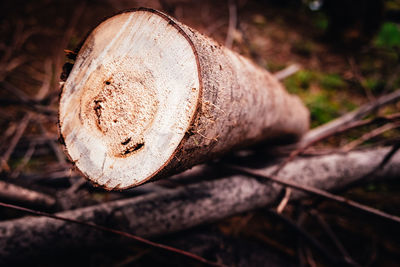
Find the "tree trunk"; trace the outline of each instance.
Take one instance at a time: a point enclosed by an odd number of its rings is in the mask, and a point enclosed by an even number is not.
[[[234,149],[268,139],[279,138],[299,138],[309,128],[309,113],[297,97],[289,95],[272,75],[236,53],[158,11],[140,8],[119,14],[101,23],[88,37],[80,50],[73,68],[63,87],[60,103],[60,134],[65,143],[68,155],[82,173],[92,181],[108,189],[123,189],[141,184],[152,178],[158,178],[183,170]]]
[[[76,219],[119,229],[145,237],[152,237],[180,231],[205,223],[212,222],[242,212],[271,205],[277,201],[281,194],[283,187],[275,183],[262,181],[240,175],[231,176],[211,181],[204,181],[187,186],[182,186],[175,189],[168,189],[135,198],[115,201],[94,206],[56,214],[71,219]],[[29,256],[36,255],[40,257],[41,253],[49,253],[56,250],[64,250],[70,247],[89,247],[112,240],[110,235],[79,225],[44,217],[28,217],[0,223],[0,264],[12,260],[25,259]],[[338,189],[357,181],[375,169],[390,149],[383,148],[360,151],[297,159],[287,164],[281,173],[285,180],[326,190]],[[397,177],[400,172],[400,154],[396,153],[384,168],[375,172],[370,178],[376,181],[393,177]],[[298,199],[305,194],[294,189],[290,199]],[[267,174],[271,174],[279,164],[259,170]]]

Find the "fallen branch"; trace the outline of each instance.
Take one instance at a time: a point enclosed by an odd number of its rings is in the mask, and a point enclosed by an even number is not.
[[[349,131],[349,130],[379,122],[385,122],[399,121],[400,117],[400,113],[397,113],[382,117],[377,117],[373,119],[361,120],[352,122],[342,126],[339,125],[338,128],[333,131],[333,129],[330,130],[321,135],[317,134],[318,135],[313,135],[313,129],[309,133],[314,137],[307,140],[309,141],[301,141],[298,148],[290,153],[289,157],[285,158],[281,163],[277,169],[275,170],[274,175],[277,175],[286,165],[288,163],[300,155],[310,147],[315,144],[331,136],[343,133]],[[316,128],[315,131],[319,132],[318,128]],[[307,137],[310,134],[306,134]],[[291,149],[293,147],[290,145]],[[340,118],[337,120],[341,120]]]
[[[154,242],[129,233],[113,229],[99,225],[74,219],[67,218],[56,215],[52,215],[52,214],[34,210],[18,206],[0,202],[0,206],[29,213],[33,215],[44,216],[44,217],[66,222],[88,227],[93,229],[111,233],[121,236],[126,237],[153,247],[162,249],[182,255],[206,264],[212,266],[224,266],[224,265],[212,262],[205,259],[204,258],[189,252],[166,245]]]
[[[318,240],[314,238],[306,231],[290,219],[271,209],[267,211],[271,215],[277,218],[296,232],[309,244],[313,247],[331,263],[334,265],[339,266],[344,266],[348,265],[355,266],[349,262],[348,262],[346,258],[341,258],[336,255],[335,256],[330,253]]]
[[[315,140],[319,139],[323,136],[328,136],[334,133],[339,129],[343,128],[349,124],[359,120],[372,113],[382,107],[390,104],[400,100],[400,89],[397,90],[389,94],[383,96],[379,98],[373,102],[365,104],[356,110],[352,112],[348,113],[341,117],[323,125],[316,128],[310,131],[303,137],[301,141],[301,145],[305,145]]]
[[[347,152],[354,149],[363,143],[373,138],[393,129],[400,127],[400,123],[389,123],[382,126],[371,131],[366,133],[359,138],[349,143],[342,147],[343,152]]]
[[[234,41],[234,37],[236,30],[237,24],[237,6],[235,2],[237,0],[228,0],[229,19],[227,35],[225,41],[225,46],[228,48],[232,48],[232,45]]]
[[[272,74],[279,80],[283,80],[299,71],[301,68],[300,66],[296,64],[292,64],[282,70],[279,71]]]
[[[261,179],[267,179],[277,183],[281,185],[293,188],[303,192],[315,195],[330,200],[335,201],[342,204],[377,216],[400,224],[400,217],[396,216],[386,213],[374,208],[364,205],[341,196],[335,195],[324,190],[319,189],[311,186],[303,185],[302,184],[289,181],[285,181],[285,180],[279,177],[272,175],[267,175],[262,172],[258,171],[254,171],[248,168],[232,166],[230,168],[235,170],[246,175]]]
[[[32,117],[31,113],[27,113],[23,118],[19,124],[14,136],[13,137],[10,142],[9,146],[5,153],[0,157],[0,174],[4,168],[8,168],[8,164],[7,163],[10,157],[21,138],[29,123]]]
[[[241,175],[232,176],[212,181],[206,181],[173,189],[168,189],[131,199],[126,199],[57,214],[57,216],[89,222],[107,227],[116,227],[120,230],[144,237],[153,237],[183,230],[201,224],[215,221],[242,212],[271,205],[280,197],[283,187],[275,183],[267,183]],[[101,233],[76,225],[43,217],[29,217],[0,223],[0,261],[5,261],[14,257],[25,257],[51,251],[64,249],[70,247],[80,247],[91,246],[101,240],[113,240]],[[363,151],[355,151],[344,154],[336,154],[314,157],[297,159],[289,163],[280,175],[287,181],[325,190],[339,189],[358,180],[375,168],[390,150],[386,147]],[[398,176],[400,172],[400,154],[395,154],[383,169],[377,170],[372,178],[376,180],[380,180]],[[292,200],[304,197],[304,193],[294,190],[291,195]],[[272,174],[277,165],[261,169],[266,174]],[[64,242],[58,242],[61,238]]]
[[[9,202],[16,203],[24,204],[29,206],[44,207],[48,209],[52,208],[55,204],[56,200],[52,197],[43,193],[35,191],[16,185],[2,181],[0,181],[0,198]]]
[[[313,216],[322,227],[325,232],[329,237],[348,263],[359,266],[350,255],[342,244],[329,225],[324,219],[317,211],[318,210],[312,210],[308,213]]]

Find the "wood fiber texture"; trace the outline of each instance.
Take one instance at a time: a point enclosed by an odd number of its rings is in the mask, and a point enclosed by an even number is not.
[[[309,129],[309,113],[298,97],[288,94],[280,83],[267,71],[259,67],[244,57],[219,44],[215,41],[155,10],[141,8],[124,12],[108,19],[97,27],[89,36],[80,50],[73,69],[64,86],[60,102],[60,134],[66,145],[66,152],[82,173],[92,181],[108,189],[123,189],[141,184],[152,178],[160,178],[184,170],[233,150],[266,140],[299,138]]]

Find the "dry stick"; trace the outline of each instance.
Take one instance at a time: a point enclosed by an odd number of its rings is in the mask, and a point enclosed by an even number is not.
[[[279,80],[283,80],[299,71],[301,68],[300,66],[296,64],[292,64],[282,70],[279,71],[272,74]]]
[[[317,220],[324,230],[326,232],[337,248],[342,254],[348,262],[353,264],[358,265],[350,256],[331,228],[322,217],[316,210],[311,210],[309,213],[317,219]]]
[[[145,238],[159,236],[184,230],[202,224],[213,222],[235,214],[266,206],[275,203],[282,188],[279,184],[268,182],[263,179],[254,179],[238,174],[211,181],[204,181],[174,189],[169,189],[139,197],[115,201],[64,212],[58,215],[102,225],[120,225]],[[37,255],[49,248],[53,250],[64,248],[95,244],[104,239],[100,232],[93,232],[86,228],[73,225],[43,217],[27,217],[9,221],[0,222],[0,262],[12,261],[16,257]],[[290,163],[284,171],[285,178],[298,183],[303,183],[327,190],[337,189],[352,183],[374,168],[377,158],[384,158],[390,148],[380,148],[370,150],[328,155],[310,158],[300,158]],[[397,177],[400,170],[400,155],[396,154],[386,166],[371,178],[379,180]],[[293,189],[293,198],[298,199],[304,196],[303,192]],[[263,168],[266,173],[272,173],[274,166]],[[63,244],[54,244],[61,238]]]
[[[299,259],[300,265],[301,266],[306,266],[307,262],[304,250],[304,238],[300,238],[302,237],[299,235],[297,237],[297,254]],[[303,225],[306,218],[306,214],[304,211],[300,211],[300,213],[296,220],[296,225],[300,227]]]
[[[377,170],[382,169],[384,168],[389,161],[400,148],[400,141],[398,141],[398,142],[394,144],[391,150],[386,154],[384,158],[381,162],[377,168]]]
[[[307,133],[302,139],[300,143],[303,146],[311,142],[314,140],[319,139],[323,136],[331,135],[335,133],[339,129],[353,122],[361,119],[367,115],[386,105],[388,105],[397,101],[400,99],[400,89],[397,90],[389,94],[383,96],[379,98],[375,101],[371,103],[367,103],[356,110],[352,112],[348,113],[341,117],[321,126],[314,129]]]
[[[44,127],[43,123],[39,121],[38,124],[42,134],[46,137],[48,145],[50,146],[54,153],[57,158],[58,162],[61,164],[65,164],[66,162],[65,155],[58,144],[57,145],[54,141],[55,138],[52,138],[45,127]]]
[[[223,266],[225,265],[210,261],[209,261],[202,257],[192,253],[176,248],[166,245],[154,242],[132,234],[118,230],[87,222],[77,220],[63,217],[52,214],[23,207],[2,202],[0,202],[0,206],[22,211],[28,213],[39,216],[42,216],[71,223],[77,224],[89,227],[98,230],[111,233],[132,239],[150,246],[158,248],[179,254],[211,266]]]
[[[233,40],[234,42],[234,37],[237,25],[237,7],[235,1],[236,0],[228,0],[229,17],[229,21],[228,30],[225,42],[225,46],[228,48],[232,48]]]
[[[312,130],[304,136],[300,142],[300,147],[291,153],[278,167],[274,172],[273,175],[277,175],[286,165],[289,162],[306,150],[309,147],[313,144],[332,135],[351,129],[349,126],[351,123],[366,116],[366,115],[383,106],[394,102],[400,98],[400,89],[390,94],[383,96],[374,102],[373,103],[369,103],[352,112],[345,115],[329,123]],[[285,196],[277,207],[283,210],[290,197],[290,192],[286,187]],[[353,125],[352,129],[357,125]]]
[[[19,99],[22,103],[33,103],[32,99],[24,92],[20,89],[9,83],[5,81],[1,81],[3,82],[0,82],[0,86],[5,90],[12,95],[13,95]]]
[[[65,32],[64,32],[62,40],[60,41],[58,45],[62,48],[66,48],[72,37],[79,20],[82,16],[83,15],[86,8],[87,4],[84,0],[83,2],[75,8],[74,14],[72,14],[71,19],[69,23]],[[57,77],[61,77],[60,76],[62,70],[62,66],[64,63],[64,53],[60,53],[60,49],[56,49],[54,57],[55,57],[54,64],[54,69],[58,71],[59,72],[55,73]],[[54,87],[56,87],[55,84]]]
[[[297,252],[299,264],[299,266],[306,266],[306,264],[307,264],[303,247],[303,242],[304,242],[299,236],[297,239]]]
[[[205,33],[209,36],[213,36],[213,35],[216,31],[227,23],[225,19],[219,19],[210,25],[205,29]]]
[[[6,152],[2,155],[1,159],[0,172],[2,171],[4,165],[7,166],[7,162],[9,159],[19,141],[22,136],[32,117],[30,113],[29,113],[25,115],[21,121],[17,130],[9,145],[9,147]]]
[[[359,184],[375,174],[378,171],[384,168],[386,165],[390,160],[396,153],[400,148],[400,141],[397,141],[392,147],[386,154],[381,161],[376,167],[359,179],[353,183],[352,184],[353,186]]]
[[[299,65],[295,64],[292,64],[284,69],[272,74],[279,80],[283,80],[299,71],[301,69]],[[283,198],[277,207],[277,212],[280,213],[284,210],[286,206],[289,201],[291,194],[291,189],[287,187],[285,189],[285,194]]]
[[[15,178],[19,175],[23,168],[27,165],[35,151],[36,146],[36,142],[35,141],[31,141],[29,144],[29,146],[23,157],[22,162],[11,172],[10,176],[11,178]]]
[[[358,139],[351,142],[345,145],[342,149],[345,153],[355,148],[366,141],[371,139],[384,133],[390,130],[400,127],[400,123],[389,123],[375,129],[370,132],[368,132],[363,135]]]
[[[313,257],[312,252],[308,246],[307,246],[303,248],[305,249],[304,250],[306,255],[307,263],[308,263],[310,267],[316,267],[318,266],[315,261]]]
[[[46,76],[42,79],[37,79],[42,81],[42,85],[34,98],[34,100],[39,102],[46,98],[50,91],[51,86],[52,70],[52,62],[50,59],[46,59],[44,63],[45,75]]]
[[[351,122],[341,126],[334,131],[327,131],[323,134],[314,135],[313,139],[309,139],[308,143],[301,143],[299,148],[291,152],[291,154],[284,160],[282,162],[274,172],[274,175],[278,174],[285,166],[288,163],[304,152],[308,148],[316,143],[321,141],[336,134],[339,134],[350,130],[356,128],[368,125],[379,122],[386,121],[396,121],[400,119],[400,113],[396,113],[387,116],[381,117],[377,117],[373,119],[358,121]],[[313,133],[313,130],[309,131]]]
[[[304,146],[300,146],[297,150],[293,151],[278,167],[274,172],[273,175],[277,175],[285,166],[289,162],[302,153],[309,147],[315,143],[320,141],[328,137],[332,134],[336,134],[347,131],[351,129],[373,123],[374,122],[385,120],[396,120],[400,118],[400,113],[396,113],[385,117],[380,117],[373,119],[361,121],[357,121],[347,125],[341,128],[337,129],[337,131],[333,133],[328,133],[324,136],[320,136],[319,138],[315,139]],[[277,208],[278,213],[282,212],[288,202],[290,198],[291,192],[289,188],[285,188],[285,196],[281,201]],[[374,131],[368,134],[370,135],[361,137],[360,139],[367,138],[366,140],[374,136],[374,134],[380,134],[381,128],[378,128],[379,132]],[[388,130],[387,127],[382,130]],[[395,126],[398,127],[397,123],[393,125],[397,125]],[[349,151],[350,150],[344,150]]]
[[[268,179],[279,184],[286,186],[308,193],[312,194],[331,200],[344,204],[347,206],[369,213],[396,223],[400,223],[400,217],[386,213],[377,209],[364,205],[341,196],[335,195],[326,191],[314,187],[298,184],[290,181],[286,181],[274,175],[265,175],[256,171],[252,170],[248,168],[229,165],[227,166],[234,170],[247,175],[260,179]]]
[[[367,88],[362,84],[364,84],[366,79],[363,76],[360,71],[356,63],[355,62],[354,57],[350,57],[348,61],[349,61],[350,66],[354,76],[358,82],[359,84],[363,89],[369,101],[374,101],[375,99],[371,91],[371,89]]]
[[[5,130],[3,135],[0,138],[0,151],[4,149],[2,148],[8,145],[6,142],[6,141],[10,136],[14,134],[17,129],[17,122],[15,122],[11,121],[9,127]],[[1,116],[4,114],[0,114]]]
[[[282,213],[286,206],[289,201],[291,194],[291,190],[292,192],[291,188],[287,187],[285,189],[285,194],[278,206],[277,205],[276,212],[280,214],[281,213]]]
[[[56,200],[52,197],[43,193],[35,191],[17,185],[11,184],[0,180],[0,198],[5,199],[31,205],[39,206],[48,208],[52,208],[55,204]]]
[[[5,106],[14,105],[12,106],[18,105],[22,107],[33,111],[39,113],[46,115],[53,116],[57,115],[57,111],[47,106],[42,105],[37,101],[25,94],[23,91],[16,87],[6,82],[0,82],[0,86],[5,89],[9,92],[17,97],[17,100],[11,100],[7,99],[6,101],[1,101],[0,99],[0,105]]]
[[[323,256],[327,258],[330,262],[338,264],[342,264],[347,263],[342,259],[338,259],[329,252],[319,241],[314,238],[308,233],[298,225],[291,220],[285,216],[282,215],[271,209],[268,209],[268,212],[272,215],[278,218],[287,225],[291,227],[293,229],[311,245],[319,251]]]

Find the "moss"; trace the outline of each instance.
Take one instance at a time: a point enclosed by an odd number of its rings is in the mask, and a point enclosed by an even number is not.
[[[345,82],[340,75],[334,74],[323,74],[319,75],[319,82],[322,88],[330,90],[335,89],[340,89],[346,86],[346,84]]]
[[[285,79],[284,83],[286,87],[289,92],[298,94],[299,93],[309,88],[312,81],[313,81],[314,77],[314,73],[308,70],[300,70],[295,74]]]
[[[267,62],[266,67],[267,70],[271,72],[276,72],[281,70],[285,68],[285,65],[270,61],[271,62]]]
[[[392,48],[396,47],[400,47],[400,27],[396,24],[391,22],[387,22],[382,25],[381,29],[376,38],[374,42],[374,43],[377,47]]]
[[[380,92],[384,89],[385,85],[384,81],[381,80],[376,78],[366,78],[366,79],[362,81],[362,86],[367,89],[373,92]]]
[[[290,92],[294,93],[298,93],[309,88],[312,83],[316,83],[317,84],[324,89],[333,90],[339,89],[343,89],[347,87],[347,84],[340,75],[336,74],[328,74],[310,71],[311,70],[301,70],[294,75],[285,80],[285,85]]]
[[[311,123],[313,127],[320,125],[329,121],[333,119],[339,115],[339,107],[338,103],[330,98],[329,96],[322,92],[315,94],[310,94],[307,98],[306,96],[305,102],[310,111],[311,117]]]
[[[302,70],[284,80],[284,83],[288,91],[299,96],[307,106],[311,114],[311,123],[312,127],[320,125],[334,119],[348,111],[353,110],[358,107],[352,100],[349,84],[339,74],[318,72],[309,70]],[[374,84],[370,83],[372,87]]]
[[[348,98],[343,98],[345,99],[342,99],[340,103],[341,107],[343,107],[346,111],[350,111],[355,109],[359,106],[357,105]]]
[[[328,29],[329,23],[328,17],[323,13],[322,12],[318,12],[315,17],[314,19],[314,23],[315,27],[321,30],[326,31]]]

